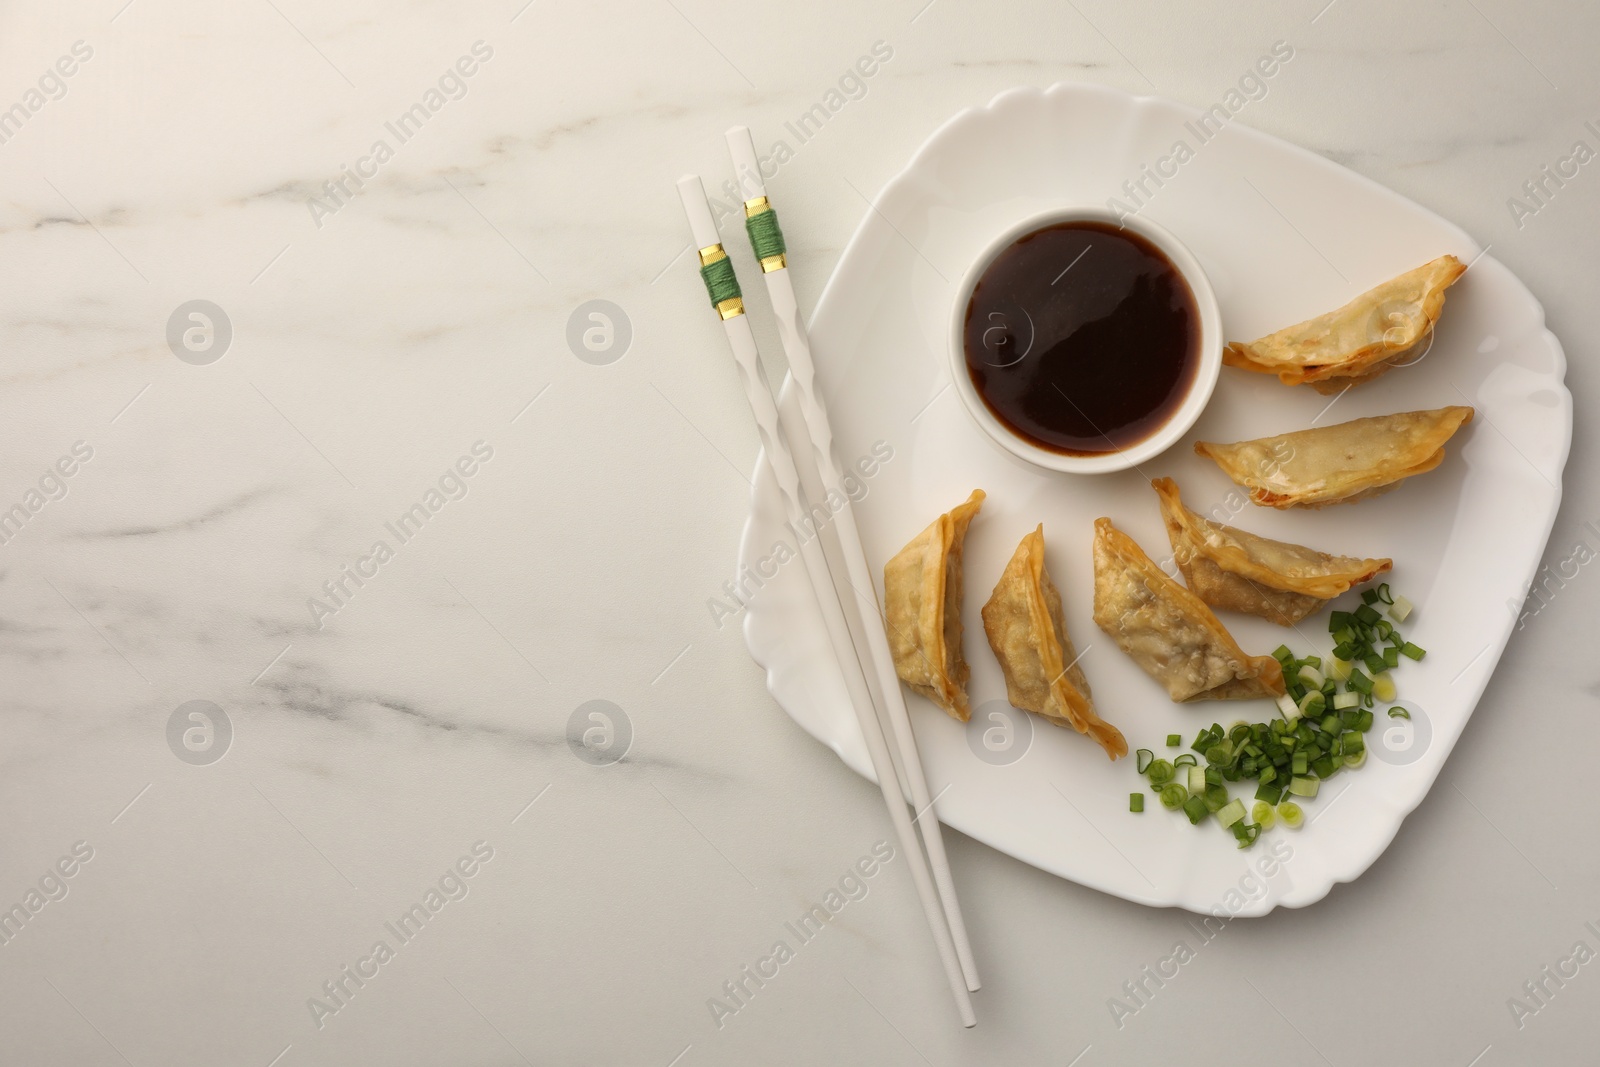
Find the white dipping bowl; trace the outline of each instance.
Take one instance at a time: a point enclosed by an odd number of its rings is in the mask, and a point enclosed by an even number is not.
[[[1053,209],[1022,220],[1000,233],[971,264],[958,285],[951,321],[948,369],[964,408],[991,439],[1014,456],[1048,471],[1081,474],[1100,474],[1121,471],[1150,460],[1178,442],[1190,430],[1209,401],[1220,374],[1224,344],[1220,312],[1213,290],[1196,257],[1167,230],[1138,216],[1117,217],[1114,213],[1098,208]],[[1144,439],[1119,451],[1085,455],[1064,454],[1038,445],[996,417],[979,394],[967,367],[964,345],[965,316],[974,288],[996,257],[1023,236],[1046,227],[1075,222],[1102,223],[1128,230],[1150,242],[1167,257],[1189,288],[1199,313],[1198,365],[1185,397],[1169,419]]]

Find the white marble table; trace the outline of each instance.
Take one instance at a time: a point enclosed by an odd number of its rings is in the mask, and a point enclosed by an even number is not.
[[[1579,2],[1109,3],[716,5],[700,0],[315,4],[300,0],[34,0],[0,14],[0,246],[4,252],[0,586],[0,908],[23,907],[0,932],[0,1061],[9,1064],[894,1064],[1215,1062],[1214,1045],[1306,1063],[1575,1064],[1593,1049],[1600,966],[1573,961],[1575,942],[1600,952],[1600,873],[1586,793],[1599,736],[1600,672],[1591,645],[1600,580],[1583,564],[1600,546],[1592,409],[1600,168],[1590,164],[1534,201],[1522,189],[1583,142],[1600,149],[1599,14]],[[1144,909],[1052,878],[955,834],[950,845],[985,980],[973,1032],[957,1027],[901,859],[878,865],[859,898],[758,988],[742,974],[890,831],[877,795],[773,705],[734,625],[714,626],[706,603],[731,575],[756,440],[694,271],[672,182],[681,172],[726,173],[722,129],[740,120],[792,149],[777,178],[803,303],[813,303],[869,196],[946,116],[1014,85],[1081,79],[1206,105],[1278,39],[1297,55],[1245,121],[1342,162],[1459,222],[1529,283],[1567,347],[1579,416],[1545,601],[1532,606],[1440,782],[1372,871],[1310,909],[1231,924],[1206,942],[1182,913]],[[626,758],[608,766],[575,757],[567,724],[590,700],[609,700]],[[568,320],[591,299],[615,303],[631,327],[597,352],[568,344]],[[1159,988],[1145,977],[1181,940],[1195,956]],[[803,139],[787,126],[837,90],[837,109]],[[731,1015],[707,1007],[740,979],[747,993]]]

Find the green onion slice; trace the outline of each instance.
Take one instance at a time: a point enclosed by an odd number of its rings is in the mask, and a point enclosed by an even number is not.
[[[1231,827],[1245,817],[1246,811],[1244,804],[1240,799],[1235,798],[1216,811],[1216,817],[1223,826]]]

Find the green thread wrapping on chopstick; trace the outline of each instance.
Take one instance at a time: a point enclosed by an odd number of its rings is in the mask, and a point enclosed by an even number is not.
[[[746,218],[746,226],[756,259],[761,260],[786,253],[786,245],[775,211],[770,209]]]
[[[730,259],[725,255],[720,258],[701,267],[700,272],[707,289],[712,306],[716,307],[726,300],[741,297],[741,291],[737,277]]]

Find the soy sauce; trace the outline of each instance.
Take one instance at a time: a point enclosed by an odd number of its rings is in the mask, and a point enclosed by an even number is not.
[[[1091,455],[1120,451],[1149,437],[1178,409],[1195,378],[1199,359],[1199,310],[1187,282],[1161,250],[1138,234],[1103,223],[1085,221],[1052,225],[1025,235],[998,254],[980,277],[967,308],[963,336],[967,368],[979,396],[1001,422],[1032,443],[1060,454]]]

